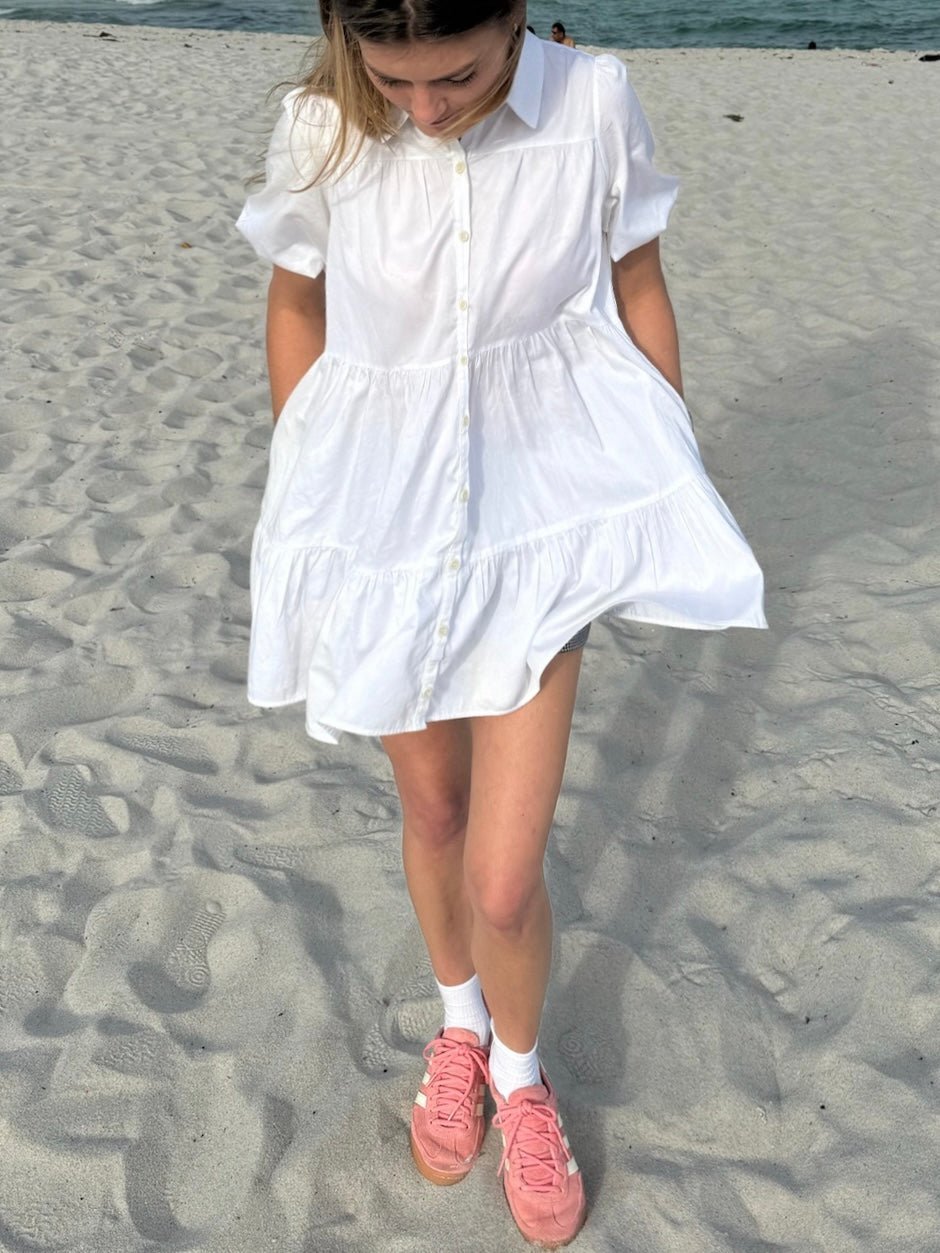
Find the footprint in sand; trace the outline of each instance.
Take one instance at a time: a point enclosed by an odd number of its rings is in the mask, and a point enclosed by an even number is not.
[[[93,793],[81,769],[75,766],[57,766],[49,770],[41,793],[40,806],[44,817],[50,826],[75,832],[94,838],[104,838],[116,836],[128,827],[126,802],[116,797],[106,797],[113,816]]]
[[[0,569],[0,599],[5,603],[16,603],[53,598],[75,582],[75,575],[65,570],[60,570],[47,566],[28,565],[23,562],[9,561]]]
[[[147,1028],[138,1028],[128,1023],[114,1024],[112,1019],[106,1040],[93,1055],[94,1063],[104,1068],[123,1074],[145,1077],[166,1077],[172,1074],[172,1066],[170,1057],[171,1045],[167,1038],[157,1031]]]
[[[24,1017],[48,996],[49,980],[42,964],[28,940],[18,937],[0,957],[0,1020]]]
[[[432,974],[420,975],[394,996],[383,1014],[380,1026],[381,1037],[392,1047],[409,1051],[416,1045],[424,1046],[441,1026],[441,1004]]]
[[[170,765],[191,773],[216,774],[220,767],[213,757],[193,738],[153,731],[149,728],[136,730],[126,726],[119,726],[108,730],[107,739],[110,743],[129,752]]]
[[[395,1059],[394,1051],[384,1037],[381,1024],[375,1023],[369,1030],[364,1039],[361,1048],[360,1058],[361,1070],[370,1075],[377,1075],[387,1073]]]
[[[207,959],[208,945],[225,919],[224,907],[218,902],[209,900],[194,914],[183,937],[170,952],[166,965],[167,972],[175,984],[182,989],[201,992],[208,988],[210,981],[210,971]]]
[[[264,844],[266,845],[238,845],[233,850],[234,856],[243,863],[257,868],[284,871],[296,871],[302,868],[309,856],[308,850],[301,846]]]
[[[38,669],[54,657],[73,646],[70,638],[41,620],[39,616],[26,609],[9,614],[4,634],[2,668],[5,672],[34,667]]]
[[[577,1027],[565,1031],[558,1040],[557,1046],[559,1054],[572,1077],[580,1083],[593,1085],[600,1084],[619,1077],[616,1065],[616,1050],[604,1046],[593,1033],[583,1028]]]
[[[206,348],[194,348],[183,352],[169,362],[169,368],[178,374],[188,378],[203,378],[213,370],[223,365],[223,359],[218,353]]]
[[[195,473],[178,476],[162,489],[161,496],[168,504],[185,504],[201,500],[210,492],[212,485],[208,477],[201,473]]]
[[[22,790],[23,782],[22,777],[10,766],[0,758],[0,795],[13,795],[18,793]]]
[[[183,1069],[151,1104],[140,1138],[124,1155],[124,1179],[127,1208],[137,1236],[147,1248],[238,1249],[256,1247],[232,1234],[241,1224],[230,1225],[251,1194],[262,1153],[267,1146],[269,1169],[273,1169],[283,1127],[274,1144],[266,1143],[261,1114],[271,1114],[271,1106],[241,1092],[230,1078],[231,1058],[207,1058],[205,1066]]]
[[[76,1248],[75,1240],[88,1224],[92,1206],[77,1200],[58,1200],[51,1194],[48,1181],[43,1183],[40,1176],[35,1183],[36,1195],[28,1195],[21,1183],[16,1195],[8,1200],[0,1197],[0,1237],[4,1242],[0,1247],[21,1250],[68,1250]]]
[[[141,1000],[150,1008],[163,1013],[186,1012],[203,997],[211,985],[211,972],[207,956],[208,946],[225,919],[225,910],[220,902],[208,900],[194,911],[180,937],[170,950],[162,967],[152,963],[137,963],[128,970],[128,979]]]

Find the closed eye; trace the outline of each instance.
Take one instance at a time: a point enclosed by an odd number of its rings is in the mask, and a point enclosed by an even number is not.
[[[460,78],[448,78],[436,81],[449,85],[460,86],[470,83],[476,76],[476,71],[474,71],[464,77]],[[393,79],[382,75],[376,74],[375,76],[382,85],[389,88],[392,88],[404,85],[403,80]]]

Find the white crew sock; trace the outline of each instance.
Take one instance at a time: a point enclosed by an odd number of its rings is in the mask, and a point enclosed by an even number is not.
[[[459,985],[444,985],[436,981],[444,1006],[444,1029],[456,1027],[476,1032],[482,1046],[488,1043],[490,1032],[490,1019],[483,1000],[479,977],[475,973],[470,979]]]
[[[518,1053],[508,1048],[499,1038],[491,1022],[492,1037],[489,1061],[491,1084],[504,1100],[508,1100],[512,1092],[520,1088],[542,1084],[538,1054],[538,1041],[528,1053]]]

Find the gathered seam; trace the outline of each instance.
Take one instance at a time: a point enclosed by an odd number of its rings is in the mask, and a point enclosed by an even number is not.
[[[497,556],[525,549],[529,546],[589,527],[597,528],[668,502],[671,498],[691,485],[700,484],[700,478],[690,475],[666,491],[632,504],[629,508],[614,510],[530,532],[516,540],[494,545],[473,554],[464,564],[464,568],[470,569]],[[373,569],[356,562],[354,547],[325,544],[291,544],[276,538],[269,531],[261,530],[261,538],[271,546],[290,554],[301,553],[329,556],[337,552],[350,559],[352,564],[345,574],[360,573],[374,579],[393,578],[399,573],[412,575],[439,571],[440,561],[425,561],[401,564],[394,567]]]

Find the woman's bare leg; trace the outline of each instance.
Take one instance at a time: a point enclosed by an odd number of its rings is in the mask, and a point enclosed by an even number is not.
[[[385,737],[381,740],[392,764],[403,812],[403,864],[410,896],[427,946],[434,974],[443,985],[456,985],[467,981],[474,973],[471,951],[471,911],[464,884],[464,847],[470,791],[471,759],[470,729],[467,720],[433,722],[423,731]]]
[[[499,1038],[510,1050],[530,1052],[537,1038],[551,961],[552,917],[543,875],[543,859],[564,771],[581,658],[581,650],[559,655],[547,666],[538,695],[514,713],[470,720],[473,765],[464,855],[465,882],[473,912],[472,957]]]

